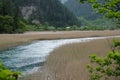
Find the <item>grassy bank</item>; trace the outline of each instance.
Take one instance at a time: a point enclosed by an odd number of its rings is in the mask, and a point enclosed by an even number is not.
[[[27,32],[23,34],[0,34],[0,50],[6,49],[10,47],[14,46],[28,42],[30,42],[34,40],[39,40],[52,39],[56,39],[69,38],[73,38],[88,37],[105,36],[118,35],[120,34],[120,30],[116,30],[112,31],[107,30],[105,31],[64,31],[50,32]]]
[[[89,42],[79,43],[70,44],[64,45],[58,48],[57,48],[52,52],[51,53],[48,57],[46,62],[44,66],[43,72],[42,73],[38,71],[38,72],[30,76],[28,76],[24,79],[27,80],[27,79],[34,80],[88,80],[88,72],[86,68],[86,65],[89,64],[89,55],[93,53],[94,53],[100,56],[105,56],[107,52],[109,52],[111,50],[110,46],[112,42],[112,39],[101,39],[99,40],[94,40]]]

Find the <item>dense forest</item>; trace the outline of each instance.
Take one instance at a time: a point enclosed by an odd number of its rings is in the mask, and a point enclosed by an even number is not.
[[[91,4],[90,3],[86,3],[82,4],[77,1],[79,0],[0,0],[0,33],[22,33],[27,30],[28,31],[34,31],[53,30],[92,30],[97,30],[112,29],[116,29],[120,26],[118,24],[114,23],[113,18],[108,19],[104,18],[103,19],[103,14],[97,14],[96,11],[91,8]],[[118,6],[117,5],[116,10],[120,10],[120,8],[119,3]],[[66,29],[66,27],[69,27],[69,29]]]
[[[107,15],[105,17],[103,13],[100,14],[99,11],[93,9],[94,6],[90,3],[80,3],[79,0],[64,0],[64,5],[75,15],[76,15],[81,22],[82,24],[80,25],[84,26],[81,28],[84,30],[92,30],[90,29],[94,30],[99,29],[99,30],[103,29],[101,30],[106,29],[118,29],[119,27],[118,21],[116,24],[116,20],[115,22],[114,18],[108,18]],[[120,4],[117,4],[116,9],[116,10],[120,10]],[[103,4],[105,4],[104,1],[105,0],[96,0]]]
[[[85,19],[94,20],[101,17],[101,15],[96,13],[91,7],[91,4],[84,3],[84,4],[79,3],[78,0],[67,0],[64,4],[72,13],[73,11],[73,14],[79,17],[81,16],[85,18]]]
[[[11,1],[13,0],[0,0],[0,33],[16,33],[16,32],[20,33],[24,31],[24,25],[22,15],[21,15],[19,7],[14,5],[15,4]]]
[[[42,0],[38,0],[38,3],[37,1],[38,4],[35,4],[36,8],[36,10],[35,10],[30,18],[30,21],[35,19],[39,20],[43,25],[46,21],[47,23],[48,21],[49,25],[56,26],[62,26],[60,27],[64,26],[67,26],[72,25],[70,26],[75,25],[80,25],[80,21],[79,23],[77,19],[76,17],[77,16],[75,16],[63,5],[57,0],[46,0],[48,1]]]
[[[60,27],[71,26],[75,25],[80,26],[81,24],[80,22],[73,13],[68,10],[59,0],[46,0],[48,1],[44,0],[0,0],[0,23],[1,21],[0,26],[0,33],[20,33],[25,31],[25,26],[26,22],[28,24],[36,24],[43,25],[47,23],[49,26]]]

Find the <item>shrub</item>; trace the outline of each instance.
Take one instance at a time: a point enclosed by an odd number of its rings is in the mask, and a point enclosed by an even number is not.
[[[120,41],[116,40],[113,40],[113,46],[111,47],[113,47],[111,52],[108,53],[107,56],[106,56],[103,58],[99,57],[94,54],[90,55],[90,57],[91,65],[87,65],[87,66],[89,73],[90,77],[89,80],[110,80],[112,78],[114,80],[118,80],[118,79],[120,75],[120,54],[119,49],[120,45]]]
[[[18,72],[14,72],[6,68],[1,64],[3,63],[0,63],[0,80],[17,80],[17,76],[20,75],[20,73]],[[14,76],[15,74],[16,76]]]
[[[13,18],[10,16],[0,16],[0,32],[3,33],[12,33],[13,31]]]
[[[16,23],[18,24],[18,28],[16,28],[15,33],[21,33],[25,32],[25,26],[26,26],[24,22],[20,20]]]

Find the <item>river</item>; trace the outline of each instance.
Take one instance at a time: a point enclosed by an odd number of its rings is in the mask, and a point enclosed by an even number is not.
[[[52,51],[56,48],[62,45],[67,44],[79,42],[85,42],[90,41],[96,39],[110,38],[113,37],[120,37],[120,36],[110,36],[108,37],[95,37],[85,38],[69,39],[52,40],[48,40],[34,41],[29,44],[26,44],[15,47],[10,48],[4,51],[0,52],[0,59],[6,67],[12,70],[17,71],[21,71],[21,72],[26,74],[37,71],[37,69],[44,65],[44,63],[46,59],[46,58],[50,53]]]

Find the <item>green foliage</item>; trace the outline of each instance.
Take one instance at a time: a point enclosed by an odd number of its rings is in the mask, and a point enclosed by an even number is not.
[[[25,28],[25,25],[24,24],[21,16],[19,7],[15,6],[12,0],[0,0],[0,33],[23,33],[25,30],[24,26]]]
[[[49,23],[47,22],[46,21],[43,27],[44,30],[47,31],[49,26]]]
[[[72,13],[78,17],[81,16],[88,20],[94,20],[101,17],[101,14],[97,14],[95,11],[94,12],[90,6],[92,5],[90,4],[85,3],[83,4],[79,4],[78,0],[68,0],[63,4],[72,12],[74,12]],[[73,5],[74,5],[74,6],[73,7]]]
[[[102,17],[104,18],[100,18],[95,20],[90,20],[86,19],[83,17],[79,17],[80,22],[81,20],[82,25],[81,30],[107,30],[105,29],[110,30],[120,29],[120,27],[119,29],[114,21],[113,23],[113,20],[106,18]]]
[[[94,9],[99,13],[105,14],[103,15],[107,17],[107,18],[111,18],[112,19],[116,21],[114,22],[119,22],[120,25],[120,0],[101,0],[103,1],[97,0],[77,0],[81,2],[82,2],[82,3],[86,1],[87,2],[92,4],[92,8]]]
[[[22,74],[19,72],[14,72],[6,68],[1,64],[3,63],[0,63],[0,80],[16,80],[14,76],[13,75],[13,74],[20,75]]]
[[[0,33],[12,33],[13,31],[13,18],[10,16],[0,16]]]
[[[17,33],[22,33],[26,31],[25,26],[26,26],[24,22],[22,20],[18,20],[17,23],[17,27],[14,32]]]
[[[105,28],[104,27],[96,26],[83,26],[79,29],[82,30],[105,30]]]
[[[0,14],[2,14],[2,1],[0,0]]]
[[[0,3],[1,7],[0,5],[1,9],[0,14],[4,16],[6,15],[13,16],[14,14],[13,9],[13,7],[14,9],[13,4],[11,0],[0,0],[1,5]]]
[[[15,3],[21,7],[26,6],[31,6],[31,5],[36,7],[36,8],[30,16],[28,20],[29,20],[30,23],[32,23],[32,21],[37,20],[41,23],[40,24],[44,25],[46,22],[49,23],[49,26],[61,27],[65,26],[69,26],[76,25],[80,26],[80,21],[77,20],[76,16],[73,15],[72,12],[71,12],[62,4],[61,3],[59,0],[14,0]]]
[[[114,39],[113,41],[113,45],[116,49],[116,47],[120,47],[120,41],[116,39]]]
[[[50,31],[56,31],[56,28],[52,26],[49,26],[48,29]]]
[[[27,30],[41,31],[48,30],[55,30],[56,28],[56,27],[60,27],[76,25],[80,26],[81,25],[77,18],[62,4],[61,4],[59,0],[46,0],[48,1],[44,0],[0,0],[0,16],[4,17],[9,16],[14,20],[11,20],[12,25],[8,25],[8,23],[6,27],[6,24],[5,24],[1,22],[6,22],[4,21],[6,20],[2,21],[3,19],[0,20],[1,21],[0,24],[4,29],[2,29],[1,28],[0,33],[23,33],[25,30],[25,26],[26,26],[22,15],[21,12],[20,8],[24,7],[25,6],[36,6],[35,10],[33,10],[33,14],[30,15],[29,20],[28,18],[29,23],[34,24],[32,23],[35,19],[36,20],[40,23],[38,26],[38,24],[31,28],[27,26],[28,29]],[[54,26],[54,27],[50,27],[49,29],[49,26]],[[47,25],[46,23],[47,21]]]
[[[25,25],[21,20],[17,21],[17,24],[16,22],[17,26],[17,28],[14,24],[14,18],[10,16],[0,16],[0,33],[23,33],[25,30]]]
[[[120,53],[118,49],[116,48],[120,47],[120,41],[116,40],[113,40],[113,45],[114,49],[113,47],[114,50],[113,50],[107,54],[108,55],[104,57],[104,58],[96,56],[95,54],[90,55],[90,57],[91,65],[87,65],[87,68],[89,72],[90,77],[89,80],[102,80],[100,79],[105,80],[110,80],[110,78],[114,78],[114,80],[118,80],[117,79],[120,75]]]

